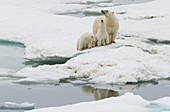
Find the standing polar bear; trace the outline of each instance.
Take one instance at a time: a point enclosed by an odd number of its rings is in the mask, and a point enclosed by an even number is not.
[[[110,43],[115,43],[115,39],[118,32],[119,27],[119,23],[118,20],[114,14],[115,13],[107,10],[102,10],[100,11],[104,14],[103,16],[99,16],[99,17],[95,19],[93,26],[93,31],[94,35],[96,35],[99,29],[100,21],[103,20],[104,20],[104,25],[105,23],[106,30],[108,34]]]
[[[77,50],[80,50],[81,51],[85,49],[95,47],[96,45],[97,40],[95,36],[94,36],[90,33],[87,32],[85,33],[78,39],[77,44]]]
[[[95,35],[97,39],[97,46],[101,46],[104,45],[109,44],[109,37],[105,27],[104,21],[102,20],[101,19],[99,26],[97,34]]]

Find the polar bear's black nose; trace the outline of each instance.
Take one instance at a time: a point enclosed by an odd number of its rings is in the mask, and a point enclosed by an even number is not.
[[[101,20],[101,23],[103,23],[103,20]]]
[[[106,13],[102,10],[100,11],[104,14]]]

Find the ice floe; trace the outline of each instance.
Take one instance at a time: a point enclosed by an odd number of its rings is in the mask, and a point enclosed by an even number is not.
[[[111,7],[107,7],[107,9],[115,11],[120,21],[120,27],[117,43],[101,47],[97,47],[80,52],[76,50],[76,42],[83,32],[91,32],[93,22],[96,17],[87,17],[81,18],[63,15],[57,15],[53,9],[58,10],[58,12],[67,13],[67,8],[63,8],[62,11],[54,5],[58,4],[63,5],[71,5],[82,4],[82,6],[78,9],[82,11],[97,12],[101,11],[101,7],[97,8],[83,8],[87,5],[93,2],[97,2],[102,5],[101,1],[96,0],[94,1],[67,1],[55,0],[49,3],[44,0],[39,4],[39,0],[32,2],[27,0],[25,1],[18,0],[12,1],[8,0],[8,2],[2,0],[0,3],[4,4],[0,6],[0,38],[9,40],[18,41],[24,43],[26,47],[25,50],[25,58],[43,61],[42,57],[50,57],[55,56],[67,58],[72,58],[62,65],[57,64],[52,66],[48,65],[40,66],[36,68],[25,68],[11,75],[17,77],[24,77],[16,81],[20,83],[28,82],[45,83],[50,83],[73,82],[76,80],[84,81],[90,83],[115,84],[132,82],[136,83],[141,81],[156,80],[162,79],[170,77],[170,58],[169,33],[170,26],[168,26],[170,20],[169,5],[170,1],[166,0],[155,0],[151,2],[144,3],[133,5],[128,5]],[[79,11],[75,8],[73,8],[74,11]],[[80,53],[82,53],[81,55],[73,56]],[[46,2],[47,7],[43,7]],[[26,7],[26,3],[30,4]]]
[[[127,93],[124,95],[119,97],[115,97],[109,98],[103,100],[90,102],[76,103],[78,104],[68,105],[64,106],[56,107],[45,108],[28,111],[26,112],[55,112],[53,111],[62,112],[98,112],[102,111],[103,112],[126,112],[127,110],[130,112],[157,112],[170,111],[170,104],[169,106],[170,98],[168,97],[162,98],[155,101],[148,101],[137,95],[133,95],[132,93]]]
[[[18,80],[18,82],[27,81],[39,82],[44,83],[49,81],[60,82],[64,79],[68,81],[75,78],[77,80],[85,80],[89,82],[89,83],[110,84],[121,83],[134,82],[136,83],[141,81],[156,80],[165,78],[169,78],[170,69],[170,63],[169,56],[159,54],[155,54],[155,50],[152,55],[152,50],[148,51],[144,49],[128,46],[124,46],[117,48],[111,48],[114,46],[108,46],[107,48],[101,47],[100,50],[95,51],[81,55],[75,58],[70,59],[68,62],[62,65],[56,65],[50,66],[46,65],[35,68],[25,68],[14,74],[14,76],[18,76],[27,77],[22,79]]]
[[[24,102],[26,103],[18,103],[10,102],[6,102],[4,103],[0,103],[0,110],[3,110],[1,109],[6,110],[29,110],[34,109],[34,103]]]
[[[0,29],[1,33],[0,35],[1,39],[5,39],[23,42],[26,46],[26,53],[25,58],[34,58],[42,56],[40,55],[47,56],[58,56],[67,57],[72,55],[77,52],[75,47],[76,40],[80,37],[82,33],[89,31],[90,33],[92,30],[92,25],[95,18],[93,17],[80,18],[68,16],[60,15],[56,15],[45,10],[50,8],[57,10],[61,9],[54,5],[59,5],[63,4],[67,6],[71,5],[66,2],[77,2],[76,0],[70,1],[59,1],[55,0],[47,3],[45,0],[39,2],[39,0],[33,1],[27,1],[29,0],[23,1],[19,0],[11,1],[10,0],[6,1],[2,0],[0,6],[1,10],[1,21],[0,23],[1,27]],[[140,37],[143,39],[148,38],[152,38],[160,40],[169,40],[169,26],[166,25],[169,23],[169,12],[167,11],[169,7],[167,2],[170,2],[166,0],[159,1],[161,0],[156,0],[151,2],[134,5],[129,5],[113,7],[109,7],[106,9],[112,10],[119,13],[126,12],[123,16],[122,14],[118,16],[120,23],[120,34],[129,35]],[[89,11],[100,13],[101,8],[97,8],[93,9],[89,8],[81,9],[80,10],[85,12]],[[153,10],[159,6],[160,4],[162,8],[159,10]],[[67,13],[68,11],[64,10],[68,7],[64,7],[62,12]],[[136,20],[140,20],[145,19],[142,21],[134,21]],[[70,6],[74,8],[77,6]],[[72,10],[77,11],[76,8]],[[141,10],[134,10],[136,9],[143,9]],[[44,6],[49,8],[45,9]],[[82,2],[88,2],[87,0]],[[41,8],[44,8],[42,11]],[[98,1],[92,1],[97,2]]]

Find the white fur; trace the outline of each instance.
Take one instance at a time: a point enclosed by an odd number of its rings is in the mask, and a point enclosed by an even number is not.
[[[104,14],[105,13],[103,16],[99,16],[99,17],[95,19],[93,26],[93,31],[94,35],[96,35],[99,29],[99,25],[101,20],[104,20],[105,25],[107,33],[108,33],[110,43],[115,43],[115,39],[118,32],[119,27],[119,23],[118,20],[114,14],[115,13],[107,10],[104,10]]]
[[[100,46],[104,45],[109,44],[109,38],[105,27],[104,20],[102,23],[102,19],[99,25],[98,31],[96,35],[96,37],[98,41],[97,42],[97,46]]]
[[[80,50],[81,51],[85,49],[95,47],[96,43],[96,39],[95,36],[94,36],[90,33],[87,32],[85,33],[78,39],[77,44],[77,50]]]

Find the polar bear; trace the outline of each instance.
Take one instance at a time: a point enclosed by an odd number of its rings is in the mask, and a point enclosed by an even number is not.
[[[118,32],[119,27],[119,23],[118,20],[114,14],[115,13],[107,10],[102,10],[100,11],[104,14],[103,16],[99,16],[99,17],[95,19],[93,26],[93,33],[96,35],[99,29],[99,25],[101,20],[104,20],[105,23],[104,23],[108,34],[110,43],[115,43],[115,39]]]
[[[101,46],[104,45],[109,44],[109,37],[106,30],[105,25],[103,20],[101,20],[99,26],[97,34],[95,35],[97,39],[97,46]]]
[[[85,49],[95,47],[96,45],[97,40],[95,36],[94,36],[90,33],[87,32],[85,33],[78,39],[77,44],[77,50],[80,50],[81,51]]]

